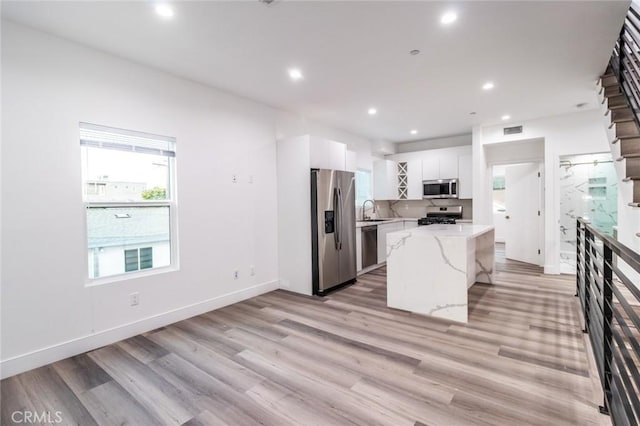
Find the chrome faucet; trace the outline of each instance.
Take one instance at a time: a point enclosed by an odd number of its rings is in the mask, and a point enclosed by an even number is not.
[[[376,212],[376,208],[375,201],[368,199],[363,202],[362,209],[362,214],[363,220],[371,219],[365,215],[365,205],[367,202],[371,202],[372,206],[372,213],[374,213]]]

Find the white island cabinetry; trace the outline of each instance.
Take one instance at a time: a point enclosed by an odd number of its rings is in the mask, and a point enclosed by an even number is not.
[[[387,257],[387,234],[393,232],[399,231],[404,229],[404,221],[396,221],[390,223],[378,224],[377,229],[377,247],[378,249],[377,254],[378,264],[384,262]]]
[[[494,258],[494,228],[490,226],[466,224],[454,225],[430,225],[386,234],[387,256],[387,303],[389,307],[466,323],[468,319],[468,288],[477,282],[493,284]]]

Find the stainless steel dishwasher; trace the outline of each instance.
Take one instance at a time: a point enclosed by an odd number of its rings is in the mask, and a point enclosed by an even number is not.
[[[373,225],[371,226],[365,226],[361,228],[362,236],[361,242],[362,246],[362,268],[365,268],[369,266],[374,265],[378,263],[377,254],[377,225]]]

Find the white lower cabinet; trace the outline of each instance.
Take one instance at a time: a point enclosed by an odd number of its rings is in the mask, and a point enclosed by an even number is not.
[[[379,224],[377,228],[377,245],[378,251],[377,255],[378,259],[378,264],[386,261],[387,254],[386,239],[386,234],[392,232],[399,231],[404,229],[404,221],[400,221],[396,222],[384,224]]]

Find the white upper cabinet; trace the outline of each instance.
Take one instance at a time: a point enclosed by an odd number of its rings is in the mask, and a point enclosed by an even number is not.
[[[442,152],[438,157],[439,163],[439,175],[438,179],[453,179],[458,177],[458,157],[457,153],[445,152],[447,153]]]
[[[435,155],[427,156],[422,158],[422,180],[429,180],[440,179],[439,162],[439,157]]]
[[[335,141],[314,137],[310,137],[310,158],[311,168],[329,169],[338,170],[346,170],[346,145]]]
[[[408,183],[407,199],[412,200],[421,200],[423,193],[422,181],[423,179],[422,160],[417,159],[407,161],[407,177]]]
[[[390,160],[379,160],[374,162],[373,167],[373,191],[374,199],[379,200],[393,200],[398,199],[397,162]]]
[[[387,158],[405,166],[398,169],[406,176],[398,176],[398,182],[406,187],[406,200],[417,200],[422,199],[422,180],[452,179],[459,178],[459,198],[472,199],[472,159],[471,146],[461,146],[390,155]],[[397,188],[400,193],[404,193],[402,188]]]
[[[466,154],[458,157],[458,184],[459,186],[458,191],[460,199],[470,199],[473,197],[472,178],[472,154]]]
[[[346,170],[346,154],[347,152],[345,144],[333,141],[328,141],[329,149],[329,165],[328,169],[339,170]]]
[[[350,172],[354,172],[354,174],[357,170],[357,156],[355,151],[353,151],[347,150],[346,153],[345,170]]]
[[[422,176],[423,180],[452,179],[458,177],[458,157],[456,153],[439,153],[437,154],[429,155],[422,157]]]

